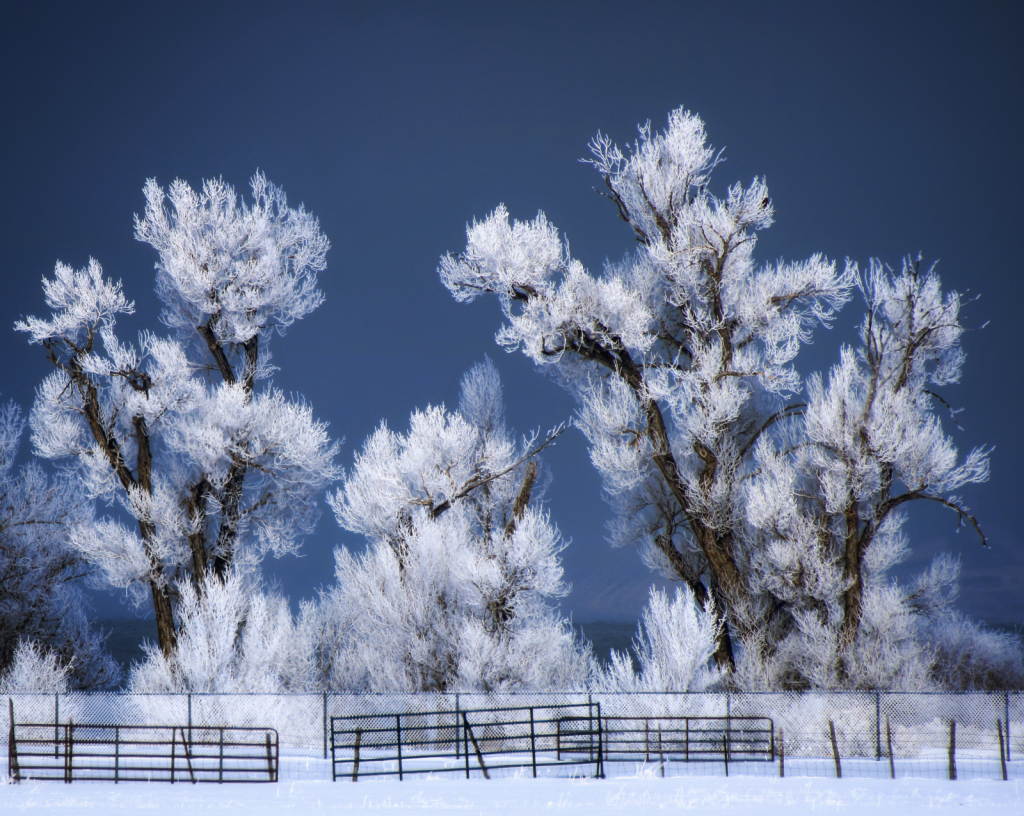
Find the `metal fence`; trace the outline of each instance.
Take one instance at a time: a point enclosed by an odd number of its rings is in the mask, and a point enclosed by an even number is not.
[[[474,773],[489,779],[491,773],[530,768],[534,777],[552,769],[592,767],[593,777],[603,778],[602,762],[607,754],[602,741],[603,731],[600,704],[582,705],[508,707],[345,716],[330,718],[332,779],[391,775],[432,774],[463,770],[467,779]]]
[[[278,778],[279,749],[277,735],[273,729],[236,727],[208,727],[76,724],[71,720],[66,723],[16,723],[8,729],[8,774],[13,780],[94,781],[154,781],[199,783],[276,782]]]
[[[280,778],[331,778],[330,718],[478,709],[600,705],[605,731],[612,720],[648,720],[647,732],[656,718],[770,718],[774,728],[775,755],[771,762],[745,762],[730,768],[731,774],[871,777],[1005,778],[1024,779],[1024,692],[919,694],[876,692],[633,694],[554,692],[520,693],[220,695],[216,694],[137,695],[122,693],[80,693],[53,695],[11,695],[20,722],[160,725],[268,727],[280,735]],[[651,770],[673,776],[724,775],[726,769],[716,762],[688,762],[675,751],[657,759],[647,751],[610,757],[605,773],[608,777]],[[8,728],[1,728],[2,749],[7,754]]]

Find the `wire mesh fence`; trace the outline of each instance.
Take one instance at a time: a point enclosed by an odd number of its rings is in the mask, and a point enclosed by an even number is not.
[[[637,694],[569,692],[485,693],[302,694],[278,695],[77,693],[53,695],[11,695],[17,722],[75,724],[274,728],[280,734],[280,778],[331,779],[330,718],[506,708],[600,706],[603,732],[617,731],[615,740],[604,740],[606,777],[649,772],[669,776],[747,775],[769,776],[926,777],[949,779],[1024,779],[1024,692],[918,694],[883,692],[683,693]],[[718,718],[729,729],[731,721],[749,717],[769,719],[773,744],[767,761],[688,761],[685,751],[651,751],[653,730],[673,728],[684,718]],[[10,728],[0,730],[1,748],[7,752]],[[609,752],[617,743],[637,749]]]

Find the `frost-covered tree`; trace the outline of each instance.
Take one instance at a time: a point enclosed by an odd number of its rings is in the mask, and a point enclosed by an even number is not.
[[[201,592],[191,583],[182,584],[178,614],[181,630],[174,654],[168,658],[159,648],[146,644],[146,659],[133,667],[128,686],[133,693],[215,692],[220,693],[279,693],[305,690],[305,672],[308,661],[298,637],[287,600],[276,594],[263,592],[255,576],[232,570],[222,578],[213,574],[204,575]]]
[[[336,477],[335,447],[308,405],[264,384],[271,371],[268,341],[322,303],[315,276],[324,269],[328,243],[311,213],[288,207],[284,193],[258,174],[252,181],[253,203],[245,204],[223,180],[205,181],[201,193],[176,180],[167,193],[152,180],[145,185],[146,210],[135,222],[136,237],[157,249],[156,289],[163,306],[161,321],[173,332],[168,338],[144,331],[136,344],[121,341],[115,331],[117,318],[135,310],[119,283],[107,279],[94,259],[81,271],[58,263],[53,278],[42,281],[50,316],[23,320],[16,326],[45,348],[55,369],[41,384],[30,420],[37,454],[63,461],[89,497],[119,504],[135,524],[130,528],[117,519],[75,526],[71,541],[110,586],[127,590],[137,602],[152,601],[161,651],[170,659],[177,639],[173,605],[184,581],[202,594],[208,573],[224,579],[231,568],[251,568],[267,554],[292,553],[317,519],[315,496]]]
[[[595,685],[600,690],[623,692],[702,692],[722,680],[725,675],[721,669],[712,666],[712,658],[717,648],[721,621],[710,599],[706,608],[699,608],[688,585],[676,587],[674,597],[670,599],[666,593],[652,587],[633,645],[639,664],[638,672],[629,654],[612,650],[610,665],[598,675]]]
[[[1019,634],[994,631],[953,612],[940,617],[925,629],[924,636],[932,646],[931,678],[943,688],[958,691],[993,690],[1019,690],[1024,688],[1024,653]]]
[[[920,261],[907,259],[898,275],[875,261],[859,284],[867,306],[857,350],[846,348],[826,384],[818,374],[809,378],[806,407],[798,418],[781,423],[761,439],[756,453],[759,467],[750,480],[746,504],[752,539],[761,539],[753,562],[777,605],[756,650],[764,664],[780,657],[776,670],[793,682],[809,682],[814,686],[913,687],[926,682],[935,655],[921,642],[919,628],[944,614],[955,593],[959,565],[941,555],[925,573],[903,588],[891,581],[886,572],[908,555],[908,544],[901,530],[911,503],[927,501],[952,509],[986,542],[978,524],[955,494],[960,488],[988,479],[988,452],[975,448],[962,461],[939,416],[946,404],[937,389],[958,382],[964,357],[961,347],[960,298],[955,292],[944,294],[934,269],[921,270]]]
[[[701,119],[681,109],[672,113],[664,133],[641,127],[639,140],[625,153],[601,133],[592,141],[593,164],[604,179],[608,199],[636,237],[637,249],[621,261],[607,263],[600,277],[587,272],[542,213],[530,222],[511,221],[504,206],[469,227],[466,251],[441,259],[440,278],[460,302],[488,293],[498,295],[506,320],[497,340],[508,349],[519,348],[556,378],[579,401],[578,423],[591,443],[591,454],[616,513],[611,536],[615,545],[640,544],[646,563],[687,584],[701,607],[713,596],[724,619],[742,634],[757,626],[757,596],[752,587],[750,542],[743,537],[742,483],[753,467],[753,451],[768,428],[794,410],[787,402],[802,386],[792,361],[817,324],[828,325],[855,283],[852,268],[839,273],[834,264],[817,255],[805,261],[758,266],[754,259],[755,233],[770,226],[774,212],[764,179],[755,179],[746,188],[736,183],[719,198],[708,187],[720,155],[707,145]],[[716,658],[722,665],[732,664],[729,626],[722,626]]]
[[[396,433],[383,425],[368,439],[331,503],[343,529],[366,537],[366,551],[356,555],[345,548],[336,549],[337,585],[325,593],[318,606],[306,606],[303,628],[313,634],[315,673],[323,687],[353,690],[405,690],[565,688],[585,685],[590,658],[578,648],[568,623],[557,617],[549,602],[567,592],[557,554],[564,546],[547,513],[538,506],[538,467],[535,456],[554,436],[516,443],[504,424],[500,380],[491,361],[473,368],[464,378],[459,410],[451,413],[439,406],[412,413],[408,433]]]
[[[24,425],[19,408],[10,402],[0,409],[0,686],[21,691],[59,691],[66,687],[83,688],[107,687],[117,682],[120,671],[105,649],[102,634],[90,627],[80,583],[90,570],[79,553],[68,545],[68,531],[75,525],[91,521],[91,507],[75,494],[74,484],[65,479],[49,479],[35,462],[18,469],[15,461]]]
[[[440,279],[460,302],[497,294],[507,321],[496,337],[508,350],[520,349],[572,393],[579,405],[578,418],[615,513],[611,526],[613,545],[639,544],[646,563],[690,587],[697,610],[715,607],[723,618],[714,660],[733,670],[729,681],[738,687],[922,687],[946,674],[925,630],[948,613],[957,578],[957,562],[944,557],[906,587],[892,582],[887,571],[906,557],[903,517],[911,502],[929,501],[950,508],[980,534],[979,526],[955,494],[962,487],[988,478],[987,453],[979,448],[961,459],[941,423],[939,389],[958,380],[963,359],[958,295],[943,295],[937,276],[909,261],[898,275],[874,262],[865,276],[849,261],[841,272],[823,258],[758,266],[754,260],[755,233],[771,224],[774,210],[764,180],[732,186],[719,198],[708,187],[720,156],[707,145],[701,119],[679,109],[661,134],[644,125],[633,147],[625,152],[600,133],[591,143],[592,163],[603,177],[607,196],[636,239],[636,250],[595,276],[584,268],[545,217],[511,222],[504,206],[467,228],[467,249],[440,260]],[[828,381],[813,375],[804,388],[793,361],[817,324],[827,326],[857,286],[868,303],[859,350],[846,349]]]
[[[12,694],[67,693],[70,689],[69,677],[70,667],[61,663],[54,652],[49,651],[30,640],[22,640],[17,643],[6,671],[0,672],[0,694],[7,695]]]

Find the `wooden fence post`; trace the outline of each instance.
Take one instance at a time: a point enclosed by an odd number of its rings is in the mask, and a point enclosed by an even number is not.
[[[951,719],[950,724],[949,740],[948,757],[949,780],[957,780],[957,775],[955,761],[955,750],[956,728],[956,721]]]
[[[881,724],[880,691],[876,690],[875,697],[876,695],[876,761],[880,761],[881,757],[881,746],[880,742]]]
[[[780,775],[780,778],[784,778],[784,762],[785,758],[784,741],[784,730],[780,725],[779,734],[779,742],[778,746]]]
[[[362,732],[361,728],[357,728],[354,749],[354,757],[352,781],[356,782],[358,778],[359,765],[360,761],[360,752],[361,736]]]
[[[886,728],[887,750],[889,762],[891,779],[895,779],[895,774],[894,759],[892,745],[890,722],[889,716],[886,714]]]
[[[997,727],[1002,777],[1003,781],[1008,781],[1006,759],[1004,747],[1004,741],[1001,721],[997,718]]]
[[[660,766],[660,774],[663,779],[665,775],[665,764],[662,740],[662,732],[660,723],[657,730],[658,738],[658,750]]]
[[[841,762],[836,737],[834,722],[830,718],[829,723],[829,727],[836,772],[836,778],[842,778]]]

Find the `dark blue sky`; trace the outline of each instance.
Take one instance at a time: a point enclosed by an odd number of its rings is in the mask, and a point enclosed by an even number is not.
[[[333,246],[321,284],[328,302],[275,344],[276,386],[305,396],[344,444],[344,464],[381,419],[402,430],[413,407],[456,402],[460,376],[489,353],[503,374],[511,424],[522,432],[570,417],[573,403],[522,356],[507,355],[493,344],[501,316],[496,301],[456,305],[435,276],[439,255],[463,248],[465,223],[503,201],[519,219],[545,211],[592,270],[629,250],[633,236],[592,188],[600,179],[578,160],[598,128],[625,142],[647,118],[660,128],[670,110],[682,104],[704,117],[711,142],[727,151],[712,188],[766,174],[778,221],[759,241],[759,259],[802,258],[816,252],[865,264],[874,255],[895,265],[909,251],[937,261],[945,285],[981,296],[964,311],[969,332],[964,383],[943,393],[959,413],[958,446],[995,445],[991,482],[964,495],[992,541],[988,551],[938,508],[913,508],[909,527],[916,568],[942,550],[961,554],[964,565],[962,608],[988,621],[1024,623],[1024,541],[1018,521],[1024,441],[1021,428],[1021,308],[1024,298],[1018,242],[1024,217],[1021,135],[1023,77],[1020,12],[1009,3],[606,3],[146,3],[10,4],[0,28],[0,282],[0,392],[28,408],[47,367],[42,352],[12,330],[15,319],[45,310],[39,283],[59,259],[80,268],[93,255],[137,303],[137,319],[124,328],[158,327],[152,286],[153,250],[132,239],[132,214],[142,210],[144,180],[222,176],[242,191],[257,168],[318,216]],[[580,433],[572,432],[546,458],[555,478],[548,496],[554,519],[571,544],[562,558],[573,591],[562,606],[578,620],[637,617],[652,579],[635,552],[612,550],[603,539],[607,512]],[[346,539],[328,512],[300,558],[274,563],[284,590],[295,600],[333,579],[332,547]],[[832,364],[861,317],[855,302],[797,361],[803,374]],[[100,614],[120,613],[116,602],[98,595]]]

